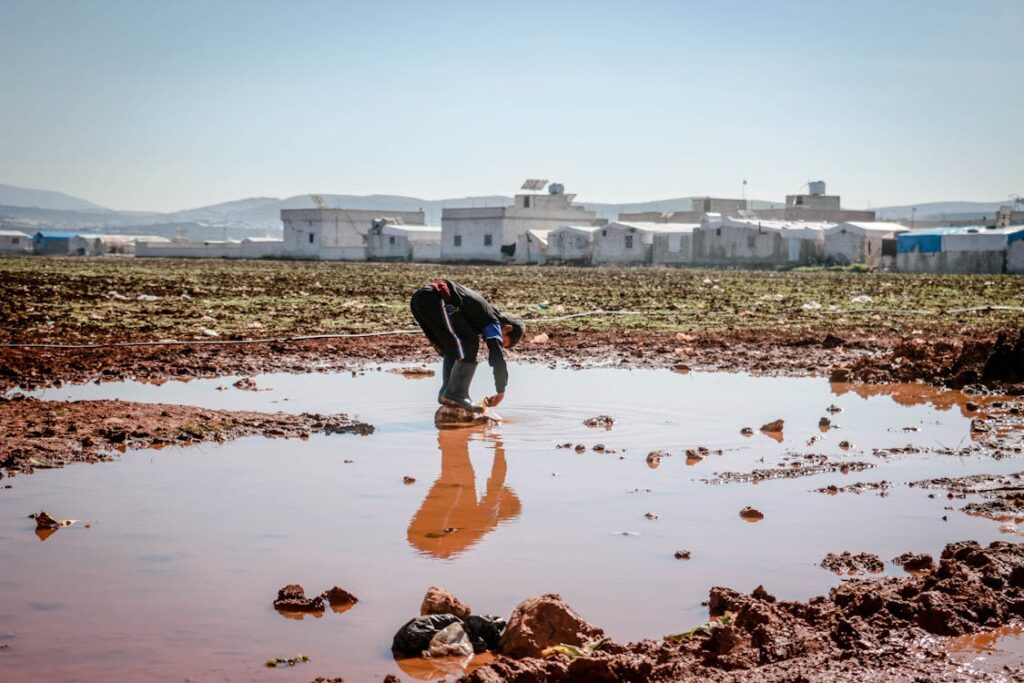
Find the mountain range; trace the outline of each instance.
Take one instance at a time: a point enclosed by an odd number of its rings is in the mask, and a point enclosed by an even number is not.
[[[86,200],[55,191],[32,189],[0,184],[0,227],[27,229],[54,228],[123,232],[145,231],[173,236],[180,230],[187,239],[213,239],[276,234],[281,230],[280,209],[312,208],[316,206],[310,194],[286,198],[258,197],[235,200],[197,208],[167,213],[111,210]],[[498,195],[431,200],[395,195],[367,195],[323,194],[323,200],[329,207],[402,211],[424,210],[428,224],[439,225],[443,208],[506,205],[512,203],[513,197]],[[947,201],[875,208],[879,220],[909,219],[912,214],[919,220],[946,220],[991,217],[1003,202],[979,202]],[[692,210],[692,200],[689,196],[643,202],[619,203],[581,202],[585,207],[596,212],[600,218],[614,219],[622,212],[656,211],[663,212]],[[783,203],[753,200],[750,205],[755,209]]]

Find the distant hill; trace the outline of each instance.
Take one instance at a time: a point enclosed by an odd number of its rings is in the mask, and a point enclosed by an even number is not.
[[[60,192],[19,187],[0,183],[0,205],[62,210],[107,210],[102,207],[86,200],[71,196]]]
[[[875,209],[878,220],[910,219],[912,211],[915,207],[914,218],[921,220],[937,221],[946,220],[965,220],[984,217],[992,218],[1000,206],[1008,204],[1009,200],[992,202],[975,202],[957,201],[924,203],[912,205],[879,207]]]
[[[0,184],[0,227],[16,227],[20,229],[58,228],[103,231],[143,230],[148,226],[159,226],[161,233],[174,231],[173,225],[180,225],[191,239],[219,239],[225,236],[266,235],[281,234],[281,209],[314,208],[315,204],[309,194],[285,198],[253,197],[168,213],[110,210],[88,201],[58,192],[23,188]],[[397,195],[372,195],[322,194],[328,207],[390,211],[425,211],[427,224],[440,225],[442,209],[509,205],[514,201],[512,196],[494,195],[433,200]],[[916,207],[915,217],[921,221],[970,220],[984,216],[991,218],[1004,202],[977,202],[949,201],[875,208],[879,220],[910,219],[912,208]],[[622,212],[653,212],[691,211],[694,197],[678,197],[644,202],[581,202],[583,206],[596,212],[599,218],[613,220]],[[783,206],[783,201],[749,200],[753,209]]]

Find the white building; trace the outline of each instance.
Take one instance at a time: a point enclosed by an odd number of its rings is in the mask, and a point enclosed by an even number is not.
[[[284,254],[284,243],[281,239],[265,237],[248,237],[241,240],[239,251],[239,257],[247,259],[268,259],[283,258]]]
[[[68,251],[69,255],[81,256],[126,255],[133,255],[138,244],[142,243],[151,244],[163,244],[170,243],[170,240],[164,237],[152,235],[93,234],[82,234],[70,237]]]
[[[824,261],[824,231],[836,224],[815,222],[766,220],[723,217],[717,214],[706,214],[693,234],[693,262],[697,264],[772,267],[799,265]]]
[[[367,243],[369,260],[435,262],[440,260],[441,228],[436,226],[418,225],[397,225],[385,220],[379,220],[371,228]]]
[[[140,243],[136,245],[135,256],[142,257],[183,258],[242,258],[242,243],[234,240],[210,240],[201,242]]]
[[[696,225],[673,224],[668,223],[626,222],[616,221],[603,226],[594,233],[592,259],[593,264],[649,264],[653,262],[655,235],[679,235],[691,233]]]
[[[385,218],[395,224],[425,225],[425,215],[423,211],[360,210],[335,208],[319,208],[315,209],[285,209],[280,212],[284,228],[284,254],[290,258],[367,261],[368,236],[375,220]]]
[[[27,253],[32,253],[33,245],[32,237],[25,233],[13,230],[0,230],[0,253],[12,254]]]
[[[693,237],[694,231],[701,226],[695,222],[687,224],[664,224],[665,229],[655,233],[653,238],[652,253],[652,265],[680,265],[692,263],[693,251]]]
[[[824,234],[825,238],[825,256],[827,260],[840,264],[863,263],[876,267],[881,264],[882,256],[883,240],[892,239],[897,235],[909,231],[899,223],[879,222],[844,222],[826,229]]]
[[[549,262],[587,264],[592,263],[594,235],[602,227],[589,225],[565,225],[551,231],[548,236],[548,258]]]
[[[447,208],[442,210],[442,238],[441,255],[443,261],[475,261],[508,262],[515,261],[519,236],[530,230],[552,230],[566,224],[594,225],[597,221],[596,214],[572,203],[575,195],[565,194],[561,185],[552,183],[547,194],[518,194],[512,206],[469,208]]]

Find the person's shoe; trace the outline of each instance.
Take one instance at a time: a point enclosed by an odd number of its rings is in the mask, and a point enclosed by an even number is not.
[[[473,404],[469,396],[469,388],[476,370],[477,363],[460,360],[455,363],[450,378],[441,395],[440,402],[445,405],[461,408],[475,412],[483,412],[483,408]]]

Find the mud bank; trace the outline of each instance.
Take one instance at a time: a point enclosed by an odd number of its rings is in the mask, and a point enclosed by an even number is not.
[[[29,473],[38,468],[53,468],[76,462],[94,462],[112,459],[127,449],[159,448],[170,445],[177,446],[226,441],[252,435],[271,437],[307,437],[313,433],[341,433],[370,434],[375,430],[372,425],[352,420],[345,415],[293,414],[216,410],[181,405],[137,403],[120,401],[47,401],[20,397],[0,401],[0,466],[11,472]]]
[[[720,587],[711,588],[708,604],[712,619],[707,625],[661,640],[620,645],[608,644],[588,656],[515,659],[503,656],[463,678],[466,683],[600,681],[658,681],[707,680],[712,681],[879,680],[926,678],[930,680],[963,680],[965,673],[946,653],[945,636],[959,636],[996,628],[1024,617],[1024,545],[995,542],[985,549],[972,541],[946,545],[938,567],[908,577],[852,580],[809,602],[779,601],[760,586],[748,595]],[[1019,667],[999,673],[1012,679],[1024,674]]]
[[[746,372],[759,375],[832,377],[833,381],[916,382],[1024,393],[1024,383],[1015,359],[1022,357],[1021,342],[1008,347],[1008,335],[960,339],[952,336],[932,343],[913,337],[873,337],[841,339],[829,334],[813,335],[776,332],[683,335],[663,332],[591,330],[551,330],[544,344],[525,341],[510,354],[513,361],[564,365],[576,369],[604,366]],[[300,373],[351,370],[382,362],[433,362],[437,355],[418,334],[381,337],[230,345],[184,345],[85,349],[81,350],[0,348],[0,391],[18,387],[29,389],[72,383],[133,379],[157,381],[282,372]]]

